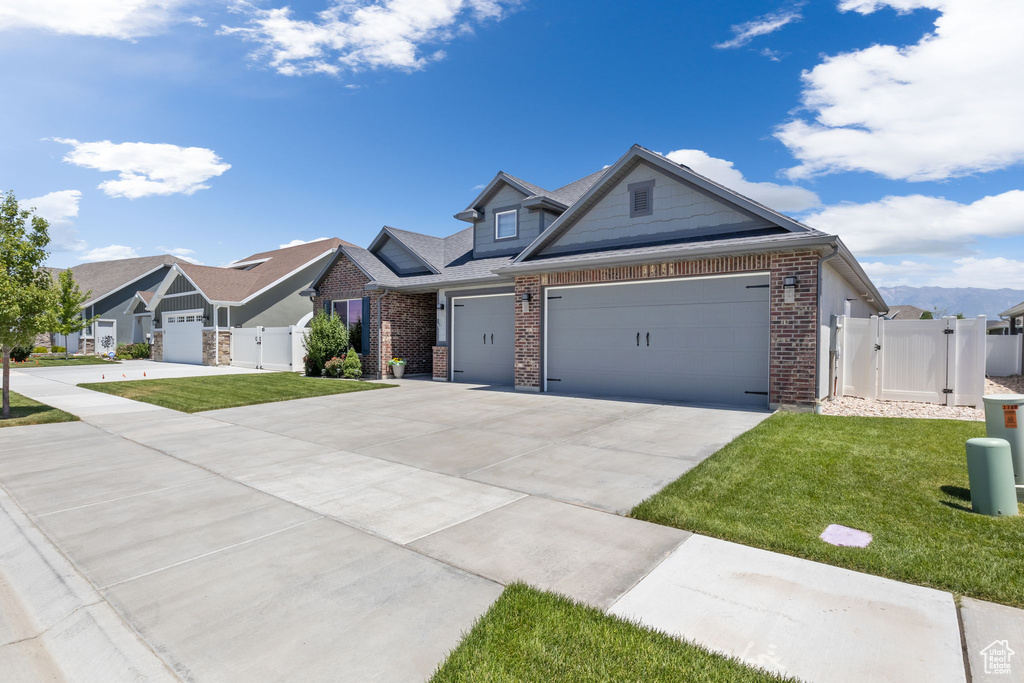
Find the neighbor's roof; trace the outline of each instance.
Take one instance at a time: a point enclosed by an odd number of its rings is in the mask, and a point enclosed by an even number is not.
[[[999,314],[1000,317],[1003,318],[1018,317],[1024,315],[1024,302],[1016,305]]]
[[[124,288],[133,282],[165,266],[188,263],[182,259],[169,255],[153,256],[86,263],[71,267],[76,282],[82,292],[90,292],[89,299],[83,306],[89,306],[110,294]],[[58,268],[51,270],[59,272]]]
[[[223,267],[215,267],[182,263],[177,266],[210,301],[238,303],[245,300],[314,261],[325,254],[334,251],[340,246],[354,246],[338,237],[275,250],[257,253],[233,262],[234,265],[254,263],[247,271],[230,265]]]
[[[911,305],[894,305],[889,307],[888,316],[890,319],[911,320],[919,320],[926,311],[918,307]]]

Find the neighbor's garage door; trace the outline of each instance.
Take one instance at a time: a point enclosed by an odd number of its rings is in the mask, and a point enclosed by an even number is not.
[[[203,323],[201,311],[182,313],[168,313],[163,316],[163,361],[170,362],[202,364],[202,333]]]
[[[638,283],[554,288],[547,289],[546,386],[549,391],[751,406],[766,406],[769,377],[769,293],[767,274],[741,276],[696,278]]]
[[[452,357],[453,381],[486,384],[512,384],[514,379],[514,296],[510,294],[454,298],[452,307],[453,311]]]

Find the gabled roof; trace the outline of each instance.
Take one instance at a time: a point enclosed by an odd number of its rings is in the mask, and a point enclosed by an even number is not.
[[[999,318],[1009,318],[1018,317],[1024,315],[1024,302],[1021,303],[1006,310],[999,314]]]
[[[890,319],[909,320],[918,320],[926,311],[918,307],[911,305],[894,305],[889,307],[888,316]]]
[[[732,206],[761,218],[788,231],[809,236],[820,236],[825,234],[798,222],[697,173],[688,167],[674,162],[659,154],[638,145],[634,145],[618,161],[595,178],[593,183],[579,197],[572,206],[561,215],[515,258],[515,262],[520,263],[535,256],[545,247],[549,246],[613,188],[622,178],[640,163],[646,162],[686,184],[690,184]]]
[[[131,314],[137,303],[142,302],[146,307],[148,311],[149,307],[149,304],[156,292],[150,291],[137,291],[132,299],[128,304],[124,312],[126,314]]]
[[[332,253],[340,246],[355,246],[337,237],[250,255],[224,267],[205,266],[188,263],[176,264],[156,292],[149,306],[156,306],[164,295],[177,274],[184,275],[209,302],[232,304],[245,303],[285,279]],[[237,267],[244,264],[253,264],[241,269]]]
[[[382,244],[389,238],[397,242],[415,259],[433,273],[438,273],[443,265],[444,257],[444,242],[443,238],[407,231],[385,226],[369,246],[369,251],[376,253]]]
[[[83,307],[92,305],[109,295],[124,288],[132,283],[165,267],[187,262],[177,257],[169,255],[157,255],[153,256],[86,263],[71,267],[76,282],[82,292],[90,292],[88,301],[84,302]],[[61,269],[51,269],[54,276]]]

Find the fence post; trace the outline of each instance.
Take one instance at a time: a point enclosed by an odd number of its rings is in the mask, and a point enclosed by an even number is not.
[[[880,347],[882,340],[882,325],[878,315],[872,315],[870,321],[868,338],[869,358],[869,372],[867,398],[872,401],[878,400],[879,393],[880,375],[882,371],[880,357]]]
[[[944,395],[944,403],[948,406],[956,406],[958,357],[957,346],[957,318],[954,316],[947,316],[943,318],[947,330],[952,329],[954,334],[946,334],[946,378],[945,389],[949,390]]]
[[[979,315],[976,319],[976,342],[977,354],[975,360],[975,367],[971,376],[975,378],[972,383],[973,395],[975,398],[975,405],[982,408],[982,398],[985,393],[987,321],[987,316],[983,315]]]
[[[842,397],[845,393],[845,361],[844,357],[846,350],[846,315],[833,316],[832,321],[833,328],[832,341],[834,351],[833,360],[834,373],[833,384],[831,388],[833,397]]]

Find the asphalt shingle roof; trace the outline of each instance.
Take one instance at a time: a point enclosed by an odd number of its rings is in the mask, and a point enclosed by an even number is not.
[[[188,263],[182,259],[169,255],[158,255],[153,256],[86,263],[71,267],[76,282],[82,292],[91,292],[85,306],[90,305],[110,293],[119,290],[161,266]],[[60,269],[50,269],[55,275]]]

